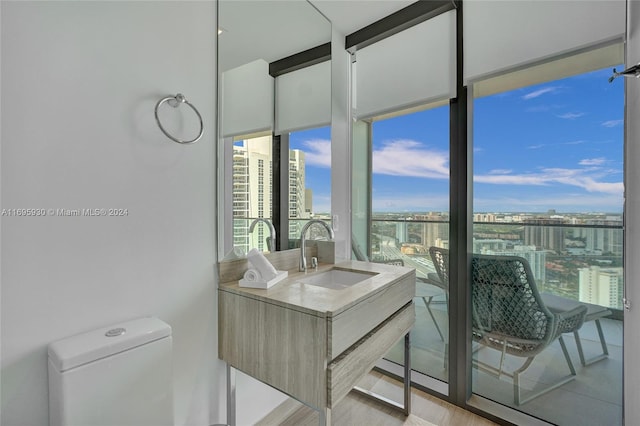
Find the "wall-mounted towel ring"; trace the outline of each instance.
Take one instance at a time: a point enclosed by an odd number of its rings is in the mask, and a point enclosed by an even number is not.
[[[179,93],[174,96],[169,96],[162,99],[156,104],[155,109],[155,118],[157,123],[161,130],[166,136],[172,140],[177,143],[184,144],[188,144],[193,143],[199,140],[203,134],[203,121],[201,116],[198,110],[189,102],[186,99],[182,94]],[[182,103],[188,105],[196,114],[199,120],[200,124],[200,129],[199,133],[197,137],[191,140],[181,140],[173,136],[166,131],[162,125],[159,119],[158,114],[158,109],[165,101],[172,107],[176,108]]]

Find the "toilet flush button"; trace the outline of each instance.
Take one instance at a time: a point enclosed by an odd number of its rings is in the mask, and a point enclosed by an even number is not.
[[[115,328],[107,331],[105,334],[106,337],[116,337],[125,334],[126,330],[125,328]]]

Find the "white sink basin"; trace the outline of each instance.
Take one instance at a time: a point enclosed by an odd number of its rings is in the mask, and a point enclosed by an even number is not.
[[[314,273],[298,280],[300,282],[307,285],[317,286],[334,289],[344,289],[373,277],[377,273],[371,273],[358,271],[337,269],[332,269],[328,271],[318,273]]]

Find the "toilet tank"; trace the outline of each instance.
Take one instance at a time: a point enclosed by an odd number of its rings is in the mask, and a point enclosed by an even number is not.
[[[172,339],[170,326],[157,318],[148,317],[114,325],[67,338],[50,344],[48,350],[49,397],[50,426],[154,426],[173,425]]]

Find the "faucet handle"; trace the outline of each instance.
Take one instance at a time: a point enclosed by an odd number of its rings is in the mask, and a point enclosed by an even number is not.
[[[318,261],[317,257],[312,257],[311,260],[311,266],[315,269],[317,269],[318,265]]]

